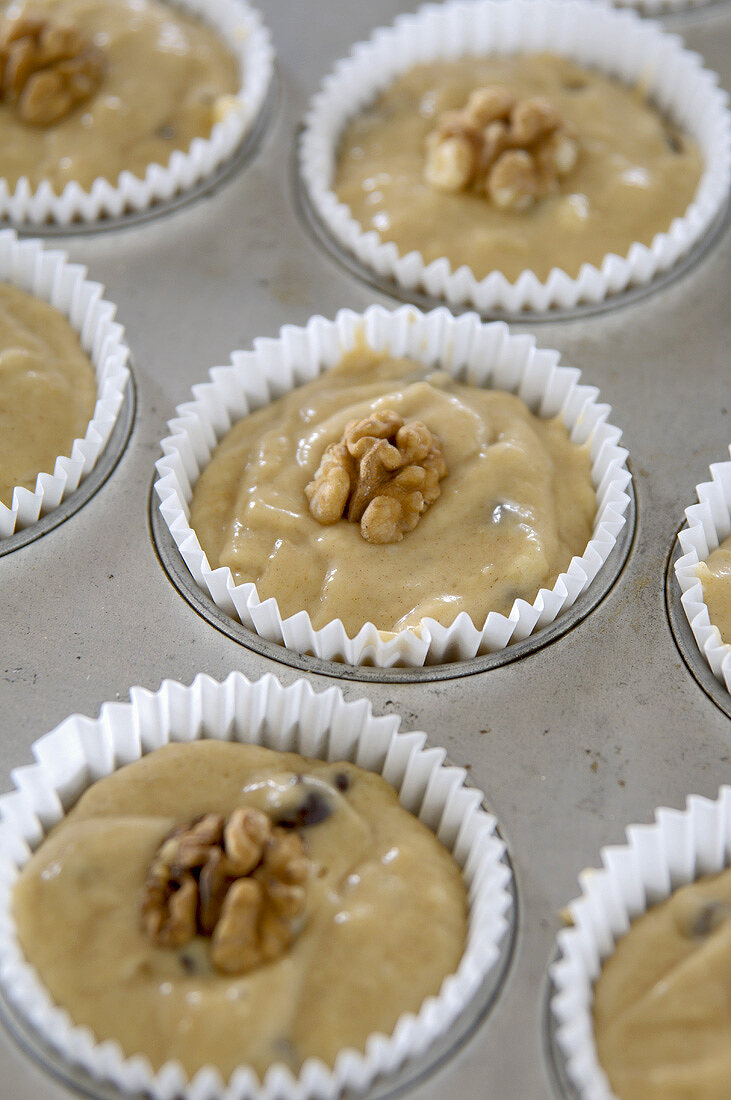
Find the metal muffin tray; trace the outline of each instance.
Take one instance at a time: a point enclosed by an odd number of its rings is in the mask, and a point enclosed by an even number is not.
[[[304,668],[276,646],[250,643],[202,604],[192,606],[163,566],[170,548],[155,543],[151,479],[168,418],[209,370],[260,335],[275,336],[282,324],[396,300],[360,279],[316,239],[304,218],[292,167],[294,141],[310,95],[350,45],[416,2],[344,0],[259,0],[277,50],[278,74],[265,128],[238,164],[203,195],[139,222],[53,239],[107,287],[133,352],[134,385],[112,453],[68,503],[61,523],[49,523],[39,538],[30,530],[8,550],[0,543],[0,788],[8,789],[12,767],[30,762],[30,744],[72,712],[95,714],[105,700],[126,698],[133,683],[155,690],[166,676],[188,682],[200,671],[220,678],[238,668],[254,679],[269,671],[286,683],[306,674],[318,689],[336,683],[348,698],[369,697],[376,713],[398,712],[404,729],[423,729],[484,791],[510,849],[517,895],[515,949],[505,954],[501,987],[474,1005],[439,1050],[371,1093],[432,1100],[458,1095],[468,1100],[548,1100],[569,1096],[551,1036],[546,977],[563,906],[577,893],[577,873],[598,861],[600,846],[623,841],[626,824],[650,820],[657,805],[682,806],[689,792],[713,796],[731,777],[731,710],[727,694],[695,657],[669,569],[676,533],[710,462],[724,460],[731,437],[731,375],[727,346],[731,233],[727,220],[702,255],[643,296],[627,296],[592,316],[520,321],[516,330],[536,333],[539,344],[560,349],[563,362],[582,368],[584,381],[598,386],[630,451],[635,491],[634,537],[626,539],[611,583],[590,589],[590,606],[534,646],[426,679],[416,673],[345,675],[322,662]],[[66,1100],[77,1093],[106,1097],[114,1093],[40,1064],[46,1056],[29,1035],[18,1043],[0,1027],[0,1098]],[[666,18],[666,24],[731,85],[731,5],[727,1]]]

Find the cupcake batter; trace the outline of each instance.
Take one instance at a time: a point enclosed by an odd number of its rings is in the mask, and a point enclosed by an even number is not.
[[[56,1002],[65,1006],[76,1023],[89,1025],[98,1039],[116,1038],[127,1055],[146,1053],[156,1069],[168,1059],[179,1059],[190,1075],[204,1064],[215,1064],[226,1079],[238,1064],[250,1064],[261,1076],[273,1062],[286,1062],[295,1070],[311,1055],[331,1064],[343,1046],[361,1049],[372,1032],[390,1033],[402,1012],[417,1010],[459,964],[466,936],[466,892],[459,867],[429,829],[401,807],[395,792],[381,777],[346,763],[331,763],[213,740],[165,746],[93,785],[53,831],[20,874],[12,905],[22,948]],[[242,805],[255,807],[297,828],[313,867],[308,885],[304,927],[285,955],[240,977],[217,974],[210,964],[208,941],[202,938],[179,950],[155,947],[141,930],[140,901],[147,868],[161,840],[175,824],[208,812],[227,814]]]
[[[69,454],[75,439],[84,436],[96,402],[95,368],[81,347],[78,336],[64,316],[48,304],[10,285],[0,284],[0,502],[10,507],[14,486],[33,490],[38,472],[53,472],[56,457]]]
[[[625,256],[634,240],[649,244],[657,233],[668,230],[674,218],[682,216],[694,196],[703,169],[699,149],[646,102],[639,91],[560,57],[543,54],[442,61],[418,66],[397,79],[378,99],[346,128],[340,144],[334,186],[339,199],[348,206],[364,231],[376,229],[384,241],[394,241],[402,255],[419,250],[427,264],[446,255],[453,269],[467,264],[479,280],[498,269],[512,282],[527,268],[545,280],[553,267],[560,267],[574,278],[585,261],[599,266],[607,252]],[[548,97],[578,136],[580,151],[577,164],[553,192],[524,211],[501,210],[473,191],[442,193],[424,180],[426,138],[443,111],[463,107],[474,89],[493,84],[507,85],[519,98]]]
[[[532,415],[523,401],[509,393],[460,384],[444,372],[361,348],[347,355],[338,366],[241,420],[226,435],[195,486],[190,521],[212,566],[229,566],[237,582],[255,581],[260,598],[276,597],[283,617],[306,609],[316,629],[339,617],[351,637],[369,620],[385,632],[418,626],[427,615],[448,626],[463,611],[481,625],[492,610],[507,613],[517,597],[532,601],[542,586],[550,587],[574,555],[583,553],[591,536],[596,507],[588,448],[572,444],[561,419],[544,420]],[[402,541],[380,546],[364,540],[358,524],[344,520],[325,527],[310,515],[304,487],[312,480],[326,446],[341,438],[346,423],[380,409],[392,409],[407,420],[421,420],[440,440],[448,474],[440,483],[441,494]]]
[[[719,630],[724,643],[731,645],[731,537],[729,537],[712,553],[705,562],[699,564],[697,573],[702,583],[704,599],[708,607],[710,620]]]
[[[595,987],[594,1026],[599,1059],[619,1100],[727,1100],[731,1075],[731,999],[728,992],[728,974],[731,967],[731,869],[718,876],[703,879],[676,892],[672,897],[635,921],[604,966]]]
[[[4,16],[35,16],[75,26],[92,40],[105,56],[105,72],[95,95],[51,127],[25,125],[7,102],[0,102],[0,173],[12,190],[21,177],[27,177],[33,189],[46,179],[58,195],[72,179],[88,190],[98,176],[114,182],[124,169],[143,179],[150,164],[167,164],[174,149],[187,151],[194,137],[208,137],[215,121],[226,108],[227,96],[236,93],[240,83],[237,62],[216,32],[173,6],[153,0],[24,0],[4,6]]]

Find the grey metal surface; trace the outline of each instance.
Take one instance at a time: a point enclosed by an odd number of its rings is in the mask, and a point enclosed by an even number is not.
[[[650,820],[656,805],[681,806],[690,791],[713,796],[731,777],[731,722],[691,676],[674,643],[665,605],[665,568],[684,507],[731,441],[731,393],[727,320],[731,237],[729,228],[698,265],[655,294],[594,317],[542,323],[538,342],[561,350],[564,362],[581,367],[586,381],[599,386],[633,458],[638,520],[634,543],[620,578],[596,609],[562,637],[518,661],[462,678],[415,684],[352,683],[311,673],[315,687],[336,683],[348,698],[369,696],[377,713],[398,712],[406,729],[423,728],[485,790],[511,848],[520,901],[515,957],[494,1008],[457,1052],[402,1095],[427,1100],[457,1095],[467,1100],[548,1100],[552,1095],[544,1043],[542,993],[561,908],[575,894],[578,871],[597,862],[600,846],[622,840],[627,823]],[[390,299],[359,282],[324,253],[298,218],[290,171],[292,142],[309,97],[323,75],[351,44],[414,3],[301,0],[261,0],[278,52],[279,96],[276,114],[254,158],[214,193],[159,219],[121,230],[60,241],[118,304],[135,360],[137,414],[130,442],[113,474],[83,508],[45,536],[0,558],[0,789],[10,787],[9,769],[30,760],[30,743],[74,710],[94,715],[106,699],[125,698],[132,683],[156,689],[165,676],[190,681],[199,670],[221,678],[236,667],[255,677],[269,671],[288,684],[303,673],[247,649],[197,615],[166,577],[149,535],[148,506],[152,467],[169,415],[207,371],[258,335],[275,335],[281,324]],[[0,1097],[4,1100],[69,1100],[69,1089],[47,1075],[0,1028]],[[731,83],[731,8],[726,4],[671,22],[677,32]]]

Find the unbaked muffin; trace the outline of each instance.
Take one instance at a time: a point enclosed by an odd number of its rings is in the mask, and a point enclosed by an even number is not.
[[[8,284],[0,284],[0,503],[10,508],[15,487],[33,490],[38,473],[52,473],[57,456],[70,455],[74,440],[84,437],[95,407],[97,388],[94,366],[81,345],[78,335],[64,316],[44,301]]]

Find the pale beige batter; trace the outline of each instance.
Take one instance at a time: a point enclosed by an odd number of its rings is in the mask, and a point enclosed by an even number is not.
[[[599,1059],[619,1100],[728,1100],[731,1077],[731,998],[729,994],[729,973],[731,969],[731,869],[718,876],[704,879],[679,890],[667,901],[636,920],[605,965],[594,989],[594,1027]]]
[[[205,1064],[216,1064],[226,1078],[238,1064],[249,1063],[261,1076],[272,1062],[285,1062],[296,1070],[304,1059],[316,1055],[330,1065],[345,1045],[361,1049],[371,1032],[391,1032],[400,1013],[416,1010],[459,965],[466,934],[466,893],[459,867],[433,834],[400,806],[395,792],[382,778],[347,763],[327,763],[240,744],[206,741],[165,747],[94,784],[23,869],[15,889],[13,906],[21,946],[55,1000],[67,1008],[76,1024],[89,1024],[98,1039],[118,1039],[126,1054],[146,1053],[156,1068],[170,1058],[180,1059],[189,1074]],[[324,821],[297,829],[313,866],[303,929],[285,956],[241,977],[222,976],[211,969],[205,938],[179,950],[154,947],[140,929],[140,898],[147,867],[160,841],[175,824],[211,811],[227,814],[239,804],[267,811],[276,821],[306,804]]]
[[[729,537],[712,553],[705,562],[699,564],[697,572],[702,584],[705,603],[708,607],[710,620],[719,630],[723,641],[727,644],[731,644],[731,537]]]
[[[10,507],[14,486],[34,489],[38,472],[53,472],[56,457],[69,455],[74,439],[84,436],[95,406],[96,386],[94,367],[81,347],[78,336],[64,316],[46,303],[10,285],[0,284],[0,502]]]
[[[5,6],[2,14],[37,16],[74,24],[102,50],[107,65],[97,93],[58,123],[45,128],[24,124],[6,102],[0,103],[0,173],[12,189],[24,175],[34,188],[47,179],[58,194],[72,180],[88,190],[98,176],[115,182],[124,169],[141,178],[152,163],[166,165],[175,149],[187,151],[194,136],[208,137],[219,113],[225,109],[226,96],[236,92],[240,84],[237,62],[217,32],[171,5],[153,0],[25,0]]]
[[[649,244],[658,232],[668,230],[674,218],[683,214],[693,198],[703,169],[699,150],[645,102],[640,92],[596,72],[582,69],[571,61],[548,55],[525,55],[508,57],[470,58],[418,66],[397,80],[345,130],[340,146],[334,190],[366,231],[376,229],[384,241],[394,241],[403,255],[417,249],[428,263],[446,255],[454,269],[466,263],[480,280],[496,269],[512,281],[528,268],[544,280],[556,265],[575,277],[585,261],[599,266],[607,253],[626,255],[633,240]],[[578,164],[551,193],[524,212],[504,211],[474,192],[442,193],[423,180],[426,136],[443,110],[463,107],[474,88],[504,83],[520,97],[547,96],[577,133],[580,149]]]
[[[596,506],[588,449],[572,444],[561,420],[539,420],[517,396],[463,384],[413,361],[393,359],[362,347],[316,379],[241,420],[225,437],[195,486],[190,519],[212,566],[228,565],[237,581],[256,581],[259,598],[275,597],[284,617],[307,610],[316,629],[339,617],[351,637],[369,620],[385,632],[416,626],[428,615],[447,625],[464,611],[480,626],[493,609],[507,614],[517,596],[532,601],[542,585],[550,587],[574,555],[583,553],[591,535]],[[401,542],[378,546],[362,538],[359,525],[345,520],[324,527],[310,515],[304,491],[328,445],[341,438],[346,423],[384,407],[425,423],[440,439],[447,470],[438,499]]]

